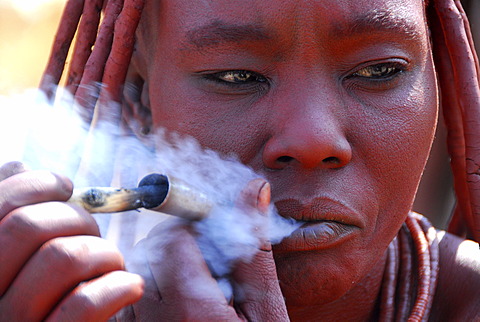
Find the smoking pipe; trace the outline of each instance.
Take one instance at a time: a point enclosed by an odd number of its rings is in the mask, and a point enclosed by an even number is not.
[[[177,178],[155,173],[146,176],[141,180],[137,188],[127,189],[123,188],[101,187],[75,188],[68,202],[82,207],[91,213],[112,213],[144,208],[180,217],[191,220],[200,220],[206,218],[213,207],[213,203],[202,193],[198,191],[183,181]]]

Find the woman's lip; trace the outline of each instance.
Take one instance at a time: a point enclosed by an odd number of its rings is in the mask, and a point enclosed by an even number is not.
[[[280,215],[287,218],[292,218],[298,221],[309,222],[317,222],[322,221],[337,222],[346,225],[355,226],[361,228],[365,227],[362,216],[350,207],[344,202],[326,197],[318,197],[308,202],[304,202],[297,199],[284,199],[275,201],[275,205]]]
[[[281,243],[274,246],[275,251],[280,252],[311,251],[331,248],[354,237],[355,234],[360,232],[359,227],[346,224],[334,221],[316,221],[314,222],[307,222],[297,229],[290,235],[282,240]]]
[[[365,226],[361,215],[343,202],[327,197],[319,197],[307,202],[302,202],[297,199],[284,199],[274,202],[281,216],[292,218],[303,223],[299,228],[294,231],[291,235],[283,239],[281,243],[275,246],[275,251],[303,251],[324,249],[333,247],[348,240],[358,234]]]

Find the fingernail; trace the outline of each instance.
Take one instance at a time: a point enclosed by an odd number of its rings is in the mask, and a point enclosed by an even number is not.
[[[265,183],[261,188],[257,197],[257,209],[264,214],[267,214],[271,199],[271,185],[267,182],[265,182]]]

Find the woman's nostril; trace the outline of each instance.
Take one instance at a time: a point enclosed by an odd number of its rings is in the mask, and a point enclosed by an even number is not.
[[[340,160],[336,157],[328,157],[324,159],[323,158],[322,163],[327,164],[335,165],[340,164]],[[289,156],[281,156],[277,158],[277,162],[282,163],[288,163],[295,159],[294,158]]]
[[[334,164],[339,164],[340,162],[340,160],[336,157],[329,157],[322,160],[323,163]]]
[[[282,156],[278,158],[277,157],[277,161],[283,163],[287,163],[291,161],[292,159],[293,161],[293,157],[287,156]]]

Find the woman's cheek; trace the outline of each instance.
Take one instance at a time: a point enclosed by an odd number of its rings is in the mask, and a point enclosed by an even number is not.
[[[405,215],[411,208],[419,182],[425,166],[433,139],[436,125],[437,113],[436,98],[431,93],[420,89],[416,89],[405,96],[409,99],[402,102],[401,97],[392,97],[391,104],[386,112],[378,115],[370,121],[368,130],[375,134],[371,139],[369,144],[365,146],[364,157],[370,165],[368,168],[371,176],[377,184],[380,213],[378,220],[378,229],[393,229],[392,232],[403,223]]]

